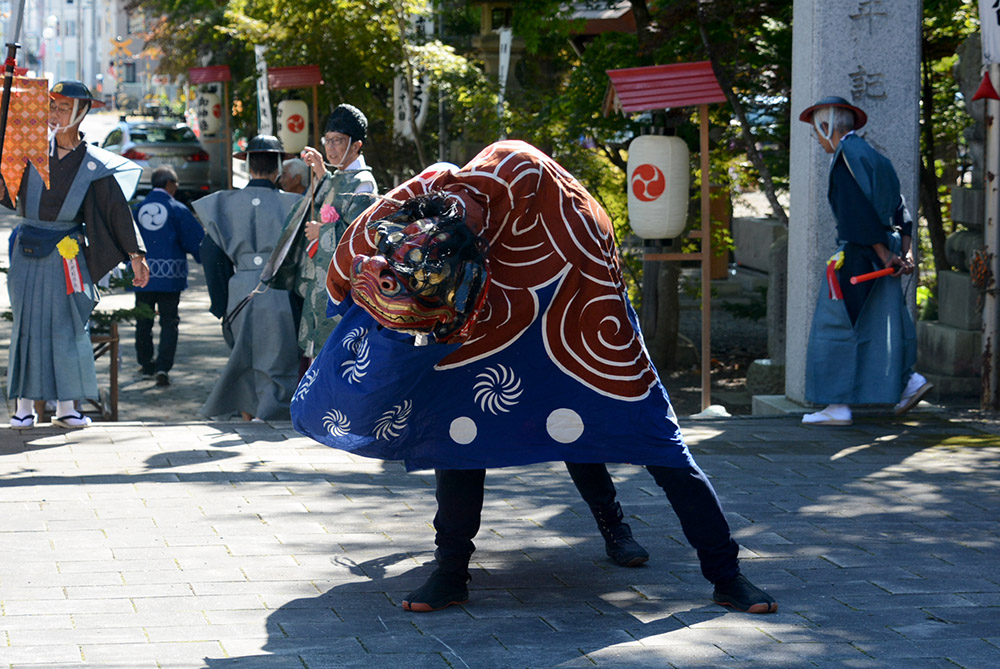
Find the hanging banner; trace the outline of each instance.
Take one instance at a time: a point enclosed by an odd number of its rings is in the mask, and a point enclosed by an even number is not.
[[[499,92],[497,106],[497,115],[502,124],[506,84],[508,78],[512,43],[512,31],[510,27],[505,27],[498,30],[499,38],[499,53],[498,68]],[[500,139],[506,139],[506,133],[502,131],[500,135]]]
[[[505,27],[498,30],[499,38],[499,55],[498,68],[500,99],[502,104],[504,97],[509,71],[512,43],[512,31],[510,27]]]
[[[411,96],[405,73],[397,76],[394,81],[393,97],[394,127],[395,134],[411,140],[416,140],[413,128],[414,124],[418,132],[422,129],[428,113],[431,83],[424,68],[418,64],[413,64],[411,71],[413,76]],[[409,44],[424,44],[433,38],[435,27],[433,18],[420,15],[410,15],[406,39]]]
[[[979,9],[983,56],[984,64],[1000,63],[1000,3],[996,0],[979,0]]]
[[[0,167],[5,183],[11,195],[11,200],[15,203],[27,162],[33,164],[43,180],[45,186],[49,188],[48,127],[49,101],[47,80],[22,77],[13,77],[2,161]]]
[[[413,125],[415,124],[418,131],[422,129],[428,113],[430,81],[427,76],[415,76],[413,83],[413,95],[411,100],[407,85],[406,76],[398,75],[394,81],[394,130],[396,134],[414,141]]]
[[[257,72],[258,127],[258,134],[265,135],[274,135],[270,104],[267,69],[267,64],[265,59],[266,47],[262,46],[254,46]]]

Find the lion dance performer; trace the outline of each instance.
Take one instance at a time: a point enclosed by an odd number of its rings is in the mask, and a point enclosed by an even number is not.
[[[715,585],[713,600],[753,614],[777,611],[776,601],[739,572],[738,550],[714,490],[685,445],[666,392],[647,353],[623,283],[610,219],[593,197],[562,166],[527,143],[506,141],[490,145],[458,172],[428,170],[390,192],[386,200],[364,212],[344,234],[328,273],[328,290],[343,319],[297,389],[292,404],[292,419],[297,430],[323,443],[365,456],[403,460],[408,469],[436,469],[438,510],[434,520],[437,566],[424,585],[403,599],[404,610],[429,611],[468,601],[469,564],[482,511],[485,469],[561,460],[583,465],[610,462],[643,464],[663,488],[700,560],[703,575]]]

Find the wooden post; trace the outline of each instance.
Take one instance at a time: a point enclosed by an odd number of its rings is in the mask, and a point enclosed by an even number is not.
[[[229,86],[228,81],[223,81],[223,115],[225,120],[224,133],[224,144],[222,148],[222,156],[226,163],[227,182],[226,189],[231,190],[233,186],[233,173],[232,138],[230,121],[232,114],[232,105],[229,96]]]
[[[318,149],[322,152],[320,142],[320,121],[318,115],[318,86],[314,85],[312,86],[313,96],[312,114],[313,118],[313,147]]]
[[[1000,121],[1000,100],[986,98],[986,130],[984,240],[983,252],[987,269],[987,284],[982,287],[985,291],[983,296],[982,325],[981,409],[989,411],[1000,411],[1000,358],[998,348],[1000,344],[1000,300],[998,294],[1000,283],[1000,206],[1000,131],[997,126]],[[992,63],[988,67],[988,74],[993,82],[1000,81],[1000,64]]]
[[[711,334],[711,245],[709,151],[708,105],[702,103],[699,107],[700,136],[701,202],[701,285],[702,297],[701,302],[702,314],[701,355],[702,411],[711,405]]]
[[[110,328],[110,413],[110,421],[117,422],[118,418],[119,384],[118,379],[119,337],[118,322],[112,320]]]

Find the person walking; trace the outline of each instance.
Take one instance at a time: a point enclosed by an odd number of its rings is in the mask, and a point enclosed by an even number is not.
[[[211,301],[210,312],[218,318],[224,318],[223,326],[231,325],[230,356],[201,410],[207,417],[227,417],[238,411],[245,420],[287,420],[289,403],[298,377],[298,353],[292,307],[288,291],[272,289],[258,292],[261,268],[273,249],[289,211],[302,196],[280,191],[276,185],[283,151],[280,139],[269,135],[257,135],[249,141],[245,152],[236,152],[233,157],[247,160],[250,179],[244,189],[216,192],[197,200],[191,205],[206,229],[200,252]]]
[[[33,406],[35,400],[57,400],[52,424],[67,428],[86,428],[92,421],[76,409],[76,402],[99,397],[89,323],[90,316],[100,297],[94,283],[123,261],[131,264],[134,287],[144,287],[150,278],[144,248],[127,202],[138,185],[142,169],[131,161],[84,142],[78,126],[91,109],[103,106],[82,82],[69,80],[56,83],[49,93],[49,187],[32,164],[26,167],[16,199],[16,210],[20,218],[10,260],[8,287],[13,315],[7,382],[9,396],[17,402],[10,423],[13,428],[33,428],[38,418]],[[0,181],[0,205],[15,209],[15,198]]]
[[[827,407],[802,417],[805,424],[834,426],[852,424],[851,404],[895,404],[895,414],[903,414],[915,406],[934,386],[913,369],[916,359],[916,330],[904,300],[900,276],[912,274],[915,268],[912,247],[913,222],[900,191],[899,180],[890,160],[876,151],[856,132],[867,124],[866,112],[837,96],[827,96],[801,112],[799,119],[813,126],[818,143],[831,157],[827,197],[836,219],[838,247],[826,266],[827,281],[821,285],[807,349],[806,400]],[[850,279],[882,270],[892,270],[890,275],[855,283]]]
[[[155,168],[150,178],[153,189],[134,211],[147,252],[146,258],[150,269],[150,281],[145,287],[134,287],[136,308],[145,305],[150,311],[159,313],[160,335],[155,357],[152,332],[154,318],[136,317],[135,348],[141,374],[147,377],[154,376],[156,387],[169,386],[169,373],[173,366],[177,346],[180,320],[178,308],[181,294],[188,286],[188,254],[200,263],[199,247],[204,236],[203,229],[189,209],[174,197],[178,188],[178,180],[175,170],[169,166]]]

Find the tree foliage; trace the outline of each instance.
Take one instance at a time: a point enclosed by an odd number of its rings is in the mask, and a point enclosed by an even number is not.
[[[460,163],[471,150],[504,136],[523,139],[547,151],[581,179],[608,209],[623,240],[628,231],[624,183],[628,141],[646,126],[658,125],[687,139],[694,152],[698,151],[694,109],[658,115],[604,116],[601,108],[608,85],[607,69],[710,60],[731,100],[711,107],[713,178],[730,190],[761,188],[777,192],[787,187],[788,173],[793,3],[783,0],[631,0],[638,31],[580,38],[583,22],[571,18],[562,0],[517,0],[512,14],[514,35],[524,40],[525,54],[513,74],[519,85],[509,85],[504,106],[497,110],[498,82],[485,73],[472,41],[479,31],[479,6],[458,0],[192,0],[132,0],[149,15],[159,16],[149,42],[163,53],[160,71],[180,75],[193,66],[226,63],[233,72],[234,97],[245,101],[233,121],[249,134],[256,126],[253,46],[266,45],[269,66],[318,64],[325,82],[319,93],[323,112],[344,101],[357,105],[369,116],[369,139],[365,148],[382,184],[390,185],[443,156]],[[922,208],[930,226],[934,261],[943,262],[943,234],[948,231],[947,187],[954,182],[953,151],[967,122],[949,67],[957,45],[977,27],[977,5],[967,0],[924,0],[923,44]],[[440,105],[434,104],[416,143],[393,138],[392,91],[394,77],[403,72],[411,82],[419,71],[430,73]],[[432,40],[408,36],[408,16],[432,12],[439,22]],[[590,0],[592,6],[614,6],[612,0]],[[464,150],[449,153],[450,145]]]

